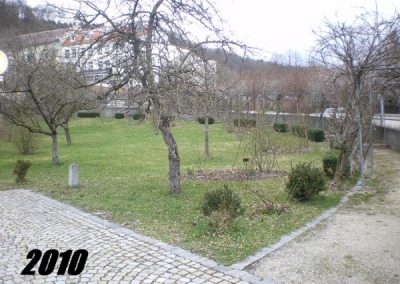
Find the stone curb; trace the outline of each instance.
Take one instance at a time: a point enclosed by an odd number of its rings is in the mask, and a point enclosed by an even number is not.
[[[243,270],[247,268],[273,252],[281,248],[291,241],[304,233],[310,229],[313,228],[324,220],[330,217],[344,204],[348,201],[350,196],[356,192],[362,190],[360,180],[357,184],[342,197],[338,205],[327,210],[322,213],[298,229],[292,232],[281,237],[279,241],[267,247],[260,249],[259,251],[240,262],[228,266],[232,269]]]

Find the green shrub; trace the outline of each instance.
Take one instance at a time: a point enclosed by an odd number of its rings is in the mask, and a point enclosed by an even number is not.
[[[325,139],[325,135],[323,130],[319,129],[311,128],[312,129],[308,129],[307,133],[308,135],[308,139],[315,142],[323,142]]]
[[[205,193],[203,202],[201,206],[201,210],[205,216],[209,216],[213,214],[217,222],[216,222],[218,226],[225,226],[233,219],[237,217],[243,213],[243,210],[241,206],[241,202],[239,196],[230,189],[229,189],[227,185],[224,185],[224,188],[211,191]]]
[[[323,158],[323,169],[325,173],[329,178],[333,178],[335,174],[338,160],[337,157],[336,157],[332,155],[328,155],[324,157]]]
[[[28,154],[32,154],[36,151],[39,146],[39,142],[37,134],[33,133],[26,129],[22,127],[18,127],[14,129],[13,138],[13,142],[17,148],[20,154],[26,155]]]
[[[125,114],[123,113],[115,113],[115,118],[118,119],[123,119],[125,116]]]
[[[201,124],[205,124],[205,117],[201,117],[197,118],[197,121]],[[208,124],[210,124],[210,125],[215,123],[215,122],[214,118],[210,117],[208,119]]]
[[[85,118],[89,118],[100,117],[100,113],[98,112],[78,112],[77,115],[78,117]]]
[[[286,123],[280,122],[275,122],[273,125],[273,129],[278,132],[288,132],[288,125]]]
[[[339,143],[336,138],[337,137],[332,136],[334,137],[330,137],[329,141],[330,145],[330,149],[339,150],[341,149],[341,147]]]
[[[255,127],[256,125],[256,120],[254,119],[241,118],[239,119],[234,119],[233,124],[234,122],[234,126],[238,127]]]
[[[335,175],[337,167],[338,162],[338,158],[337,156],[332,154],[329,154],[323,157],[323,169],[325,173],[329,178],[333,178]],[[351,175],[350,174],[351,167],[349,162],[348,161],[345,165],[343,172],[343,175],[346,179],[347,178]]]
[[[16,175],[16,183],[20,183],[25,181],[26,180],[25,178],[28,170],[31,166],[32,165],[30,161],[24,160],[17,160],[17,161],[14,168],[13,174]]]
[[[145,114],[136,113],[138,114],[133,114],[132,118],[134,119],[132,120],[144,120],[145,118]]]
[[[293,125],[291,128],[291,130],[293,134],[294,135],[300,137],[306,137],[306,133],[307,129],[305,126],[299,125]]]
[[[286,190],[291,197],[300,201],[304,201],[309,200],[315,195],[321,191],[325,189],[326,181],[324,177],[324,173],[318,168],[312,167],[310,163],[299,163],[293,168],[289,174],[287,183],[286,184]]]

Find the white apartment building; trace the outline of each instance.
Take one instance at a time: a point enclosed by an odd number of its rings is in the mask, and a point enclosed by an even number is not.
[[[104,33],[106,29],[93,29],[95,30],[77,31],[72,30],[67,32],[60,41],[60,58],[63,62],[76,64],[79,70],[84,72],[88,81],[98,81],[108,76],[109,73],[113,66],[117,66],[118,60],[122,54],[121,49],[116,47],[116,44],[111,42],[104,43],[96,43]]]
[[[103,40],[100,38],[110,31],[105,27],[96,29],[83,31],[76,31],[72,30],[66,33],[60,42],[60,57],[62,61],[76,64],[80,70],[84,72],[88,81],[96,82],[108,76],[109,72],[114,72],[119,69],[123,69],[123,66],[130,63],[130,46],[122,46],[112,40]],[[188,53],[187,49],[170,44],[166,45],[158,44],[153,44],[153,64],[156,70],[160,70],[168,64],[174,63],[179,64],[183,54]],[[192,55],[187,58],[188,64],[194,69],[197,61]],[[145,40],[145,33],[143,33],[141,39]],[[215,60],[211,64],[216,65]]]
[[[101,82],[98,88],[106,87],[110,81],[107,79],[111,73],[116,74],[119,70],[123,75],[125,65],[129,71],[129,64],[132,64],[130,45],[123,46],[119,43],[109,38],[101,39],[110,31],[105,27],[88,30],[72,29],[63,29],[29,34],[13,38],[9,40],[11,50],[16,38],[23,44],[23,48],[39,47],[39,50],[47,48],[57,49],[58,53],[58,57],[61,62],[76,64],[78,71],[83,71],[88,82]],[[189,51],[185,48],[170,44],[153,44],[153,63],[154,69],[162,72],[163,68],[172,64],[178,66],[181,62],[182,58]],[[202,68],[197,63],[202,61],[197,59],[195,55],[191,55],[186,58],[186,66],[192,69],[195,67],[198,75]],[[128,88],[124,88],[119,91],[119,96],[118,101],[109,101],[108,104],[120,106],[126,104],[126,95]],[[139,82],[132,78],[129,82],[129,87],[140,86]],[[216,72],[216,62],[213,60],[212,65]],[[159,81],[159,74],[156,74],[155,81]],[[144,32],[141,39],[145,40],[145,34]]]

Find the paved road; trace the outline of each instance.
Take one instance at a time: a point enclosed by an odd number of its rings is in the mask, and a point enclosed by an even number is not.
[[[246,272],[239,270],[231,270],[213,261],[186,251],[138,234],[132,231],[41,195],[25,190],[0,191],[0,283],[242,283],[266,283]],[[36,275],[32,276],[20,276],[21,271],[28,264],[27,253],[33,249],[39,249],[44,252],[49,249],[56,249],[60,251],[85,249],[90,253],[85,268],[81,274],[77,276],[56,275],[60,261],[56,264],[55,272],[47,276],[37,275],[38,265],[34,268]]]
[[[400,130],[400,116],[388,116],[384,117],[386,118],[384,122],[384,127],[389,128],[396,129]],[[375,125],[377,126],[381,126],[381,121],[380,119],[375,117],[374,122]]]

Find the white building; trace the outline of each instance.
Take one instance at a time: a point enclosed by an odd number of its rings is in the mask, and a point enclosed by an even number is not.
[[[89,30],[75,29],[62,29],[29,34],[16,37],[2,42],[2,44],[9,42],[9,49],[14,48],[16,38],[24,47],[28,48],[33,46],[41,48],[50,48],[58,50],[58,59],[65,63],[70,63],[77,66],[77,70],[82,72],[88,82],[99,83],[97,88],[107,87],[112,80],[118,80],[116,74],[123,76],[126,74],[126,70],[130,70],[130,64],[134,64],[132,61],[132,48],[130,44],[121,45],[120,41],[113,40],[113,35],[108,28],[104,27]],[[192,69],[197,68],[201,70],[201,66],[198,66],[199,59],[193,54],[186,56],[189,50],[172,44],[167,45],[158,43],[153,45],[153,66],[156,71],[155,80],[159,82],[162,75],[163,77],[163,70],[167,70],[171,65],[179,67],[183,57],[188,61],[184,64]],[[140,87],[140,82],[134,79],[129,79],[129,85],[125,88],[121,89],[118,95],[118,102],[107,101],[107,105],[121,105],[121,101],[126,100],[126,95],[128,88]],[[145,32],[138,36],[140,40],[145,40]],[[217,65],[213,61],[212,66]]]

